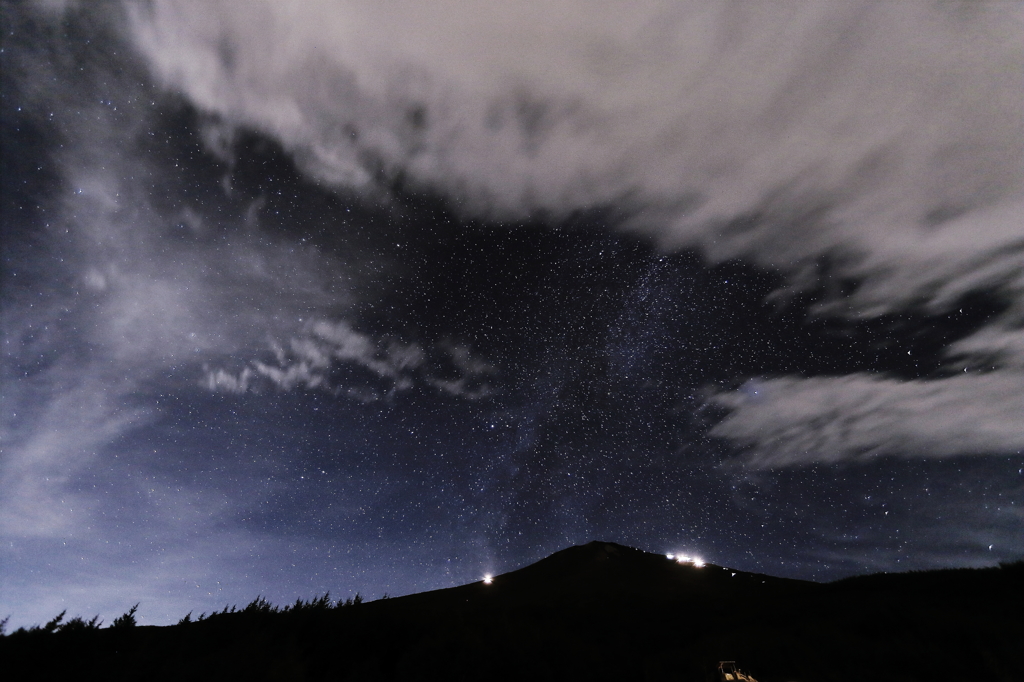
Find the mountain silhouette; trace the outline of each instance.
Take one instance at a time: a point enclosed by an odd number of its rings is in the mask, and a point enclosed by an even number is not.
[[[600,600],[640,603],[662,603],[681,600],[708,601],[773,594],[788,594],[795,590],[813,590],[822,586],[818,583],[780,578],[745,572],[709,564],[700,567],[670,559],[665,554],[656,554],[610,542],[595,542],[567,548],[526,567],[493,577],[490,585],[481,581],[467,585],[411,595],[393,600],[392,605],[424,607],[470,603],[476,607],[481,605],[511,607],[530,605],[585,605]]]
[[[78,619],[74,627],[55,625],[14,632],[0,639],[0,656],[8,670],[24,670],[41,679],[81,676],[120,680],[236,679],[265,680],[673,680],[699,682],[718,680],[718,661],[733,661],[761,682],[1024,680],[1024,565],[865,576],[825,584],[772,577],[709,564],[696,565],[607,541],[567,548],[526,567],[467,585],[370,602],[349,599],[334,605],[325,597],[279,609],[262,600],[174,626],[97,628]]]

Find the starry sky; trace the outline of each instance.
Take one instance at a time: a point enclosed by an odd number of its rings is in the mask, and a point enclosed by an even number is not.
[[[44,622],[60,611],[108,621],[140,601],[139,623],[160,625],[263,595],[277,604],[322,594],[392,596],[462,584],[525,565],[569,545],[600,539],[773,575],[824,581],[867,572],[991,565],[1024,557],[1024,12],[1020,3],[476,2],[49,2],[2,6],[2,374],[0,481],[0,612],[14,627]]]

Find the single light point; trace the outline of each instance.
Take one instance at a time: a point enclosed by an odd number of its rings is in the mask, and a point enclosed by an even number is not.
[[[493,577],[490,575],[485,575],[483,579],[484,584],[491,584],[493,581]]]

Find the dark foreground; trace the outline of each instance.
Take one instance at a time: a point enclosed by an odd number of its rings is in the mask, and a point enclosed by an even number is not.
[[[479,583],[399,598],[333,607],[326,598],[278,610],[260,600],[242,609],[168,627],[136,627],[123,618],[117,627],[98,629],[80,621],[69,626],[21,630],[0,638],[0,658],[5,674],[22,670],[17,679],[177,680],[186,679],[314,680],[715,680],[718,660],[733,660],[760,682],[899,681],[1024,681],[1024,562],[996,568],[866,576],[823,585],[740,572],[711,565],[699,568],[670,561],[665,556],[607,543],[592,543],[560,552],[533,565],[495,578],[492,584]]]

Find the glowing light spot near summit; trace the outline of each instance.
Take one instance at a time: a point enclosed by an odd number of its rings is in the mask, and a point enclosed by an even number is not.
[[[706,563],[699,557],[692,557],[685,555],[666,555],[669,559],[673,559],[680,564],[689,564],[698,568],[703,567]]]
[[[485,575],[483,579],[484,584],[492,584],[493,580],[493,576],[489,575]]]

